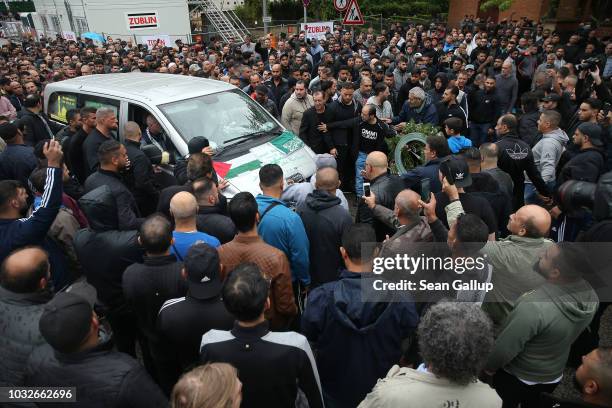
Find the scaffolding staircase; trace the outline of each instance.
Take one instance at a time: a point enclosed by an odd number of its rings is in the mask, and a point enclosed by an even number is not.
[[[239,43],[244,41],[245,36],[250,34],[247,29],[234,12],[233,10],[221,10],[214,0],[188,0],[188,5],[193,7],[190,12],[192,16],[197,16],[204,14],[212,26],[213,31],[225,42],[232,40]]]

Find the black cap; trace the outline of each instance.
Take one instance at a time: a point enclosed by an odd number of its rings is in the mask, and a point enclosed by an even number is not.
[[[50,301],[45,306],[39,322],[39,328],[40,332],[46,341],[56,350],[65,353],[69,353],[77,351],[80,345],[85,341],[90,329],[93,308],[87,299],[77,294],[69,292],[60,292]]]
[[[589,137],[589,139],[594,146],[601,147],[605,145],[601,137],[602,131],[601,127],[594,123],[586,122],[579,125],[577,129],[585,135]]]
[[[380,64],[378,64],[377,66],[376,64],[374,71],[377,72],[384,72],[385,70],[384,66]]]
[[[206,138],[202,136],[198,136],[193,138],[188,142],[188,150],[189,154],[201,153],[204,148],[209,146],[209,140]]]
[[[444,159],[440,164],[439,170],[447,180],[449,183],[453,184],[458,188],[463,188],[471,185],[472,181],[469,170],[469,167],[465,159],[461,157],[451,156]]]
[[[551,93],[541,98],[541,101],[545,102],[554,101],[552,102],[557,102],[561,99],[559,95],[554,93]]]
[[[219,256],[217,250],[204,243],[199,243],[190,247],[184,260],[184,267],[187,273],[187,278],[189,293],[190,296],[200,299],[206,299],[218,296],[221,292],[223,285],[220,276],[220,265]]]

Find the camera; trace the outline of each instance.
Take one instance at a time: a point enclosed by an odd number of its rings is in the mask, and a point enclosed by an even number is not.
[[[582,211],[586,209],[592,212],[594,219],[598,221],[612,218],[612,171],[604,174],[600,177],[597,183],[593,183],[584,181],[570,180],[562,184],[559,188],[557,192],[556,200],[563,211],[570,214]]]
[[[585,60],[581,63],[576,65],[575,67],[576,71],[581,71],[585,70],[594,71],[599,63],[599,59],[595,57],[592,57]]]

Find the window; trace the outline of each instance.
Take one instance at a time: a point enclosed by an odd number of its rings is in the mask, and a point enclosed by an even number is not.
[[[77,29],[77,31],[79,35],[81,34],[89,31],[88,25],[86,19],[81,17],[77,17],[75,18]]]
[[[79,108],[84,107],[93,107],[97,109],[102,108],[109,108],[113,110],[119,122],[121,121],[119,117],[120,101],[108,98],[85,94],[81,94],[79,97]],[[120,122],[119,125],[117,131],[113,132],[113,137],[118,140],[122,132]]]
[[[111,108],[116,114],[117,118],[119,118],[119,110],[120,102],[117,100],[101,97],[92,95],[82,94],[82,100],[80,106],[85,107],[93,107],[97,109],[102,108]]]
[[[63,124],[67,124],[66,115],[68,110],[77,108],[77,95],[72,93],[57,92],[50,95],[49,102],[47,112],[50,118]]]
[[[278,129],[278,126],[267,111],[241,91],[237,90],[201,96],[165,104],[159,106],[166,117],[186,142],[197,136],[203,136],[209,139],[212,147],[224,145],[227,141],[249,135],[262,132],[272,132]]]
[[[54,15],[50,16],[53,28],[54,31],[61,34],[62,30],[61,31],[61,26],[59,17],[57,15]]]
[[[49,30],[49,26],[47,18],[47,16],[41,14],[40,17],[43,27],[44,32]]]

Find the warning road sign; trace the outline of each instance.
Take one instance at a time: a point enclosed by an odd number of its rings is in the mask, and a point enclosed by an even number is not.
[[[348,5],[349,1],[347,0],[334,0],[334,6],[337,11],[341,12],[345,11]]]
[[[363,25],[364,21],[362,13],[358,5],[356,0],[350,0],[345,16],[344,15],[343,25]]]

